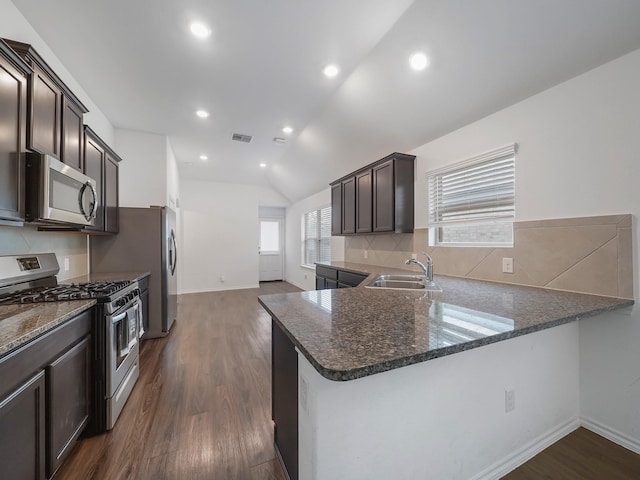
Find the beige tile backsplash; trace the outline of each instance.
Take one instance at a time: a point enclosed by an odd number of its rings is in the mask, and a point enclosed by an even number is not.
[[[39,232],[36,227],[28,225],[23,227],[0,226],[0,255],[14,255],[55,252],[61,269],[57,277],[59,281],[87,274],[88,259],[86,234],[50,232]],[[69,258],[69,271],[64,271],[64,257]]]
[[[418,229],[412,234],[387,234],[345,237],[345,261],[391,267],[401,267],[412,253],[427,252],[433,257],[435,273],[508,283],[528,285],[627,298],[633,297],[632,236],[632,215],[616,215],[518,222],[514,223],[514,248],[450,247],[428,247],[428,229]],[[502,273],[502,257],[514,258],[514,274]]]

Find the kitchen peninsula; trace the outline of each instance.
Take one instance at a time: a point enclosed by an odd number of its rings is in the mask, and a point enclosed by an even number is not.
[[[366,266],[369,278],[356,288],[261,296],[260,302],[273,318],[274,356],[280,344],[290,345],[289,363],[297,363],[296,374],[298,451],[293,473],[285,452],[281,452],[292,478],[315,480],[332,479],[435,478],[461,479],[492,478],[537,445],[554,441],[579,426],[578,323],[572,321],[633,305],[631,300],[439,276],[435,279],[442,293],[371,289],[363,286],[378,273],[373,266]],[[282,360],[274,357],[274,410],[283,399],[278,389]],[[276,444],[282,435],[276,419]],[[511,393],[512,405],[505,403],[506,393]]]

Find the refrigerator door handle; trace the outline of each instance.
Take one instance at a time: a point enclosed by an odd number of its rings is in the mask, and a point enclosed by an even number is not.
[[[172,277],[175,273],[177,263],[177,245],[174,232],[172,229],[169,240],[169,265],[171,272]]]

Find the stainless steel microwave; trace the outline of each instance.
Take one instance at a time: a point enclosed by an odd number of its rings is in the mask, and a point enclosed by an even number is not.
[[[96,181],[49,155],[28,153],[26,159],[26,221],[40,224],[91,225],[97,211],[99,202],[96,190]]]

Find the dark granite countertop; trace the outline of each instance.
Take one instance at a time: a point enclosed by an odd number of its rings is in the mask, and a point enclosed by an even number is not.
[[[372,289],[362,286],[351,288],[259,296],[259,301],[298,348],[322,376],[331,380],[346,381],[456,353],[567,323],[582,318],[633,305],[631,300],[441,276],[434,279],[443,292],[428,292]],[[373,274],[409,271],[400,269],[334,262],[332,267]]]
[[[90,308],[97,302],[93,299],[62,302],[53,302],[25,305],[12,305],[0,306],[0,357],[28,342]]]

